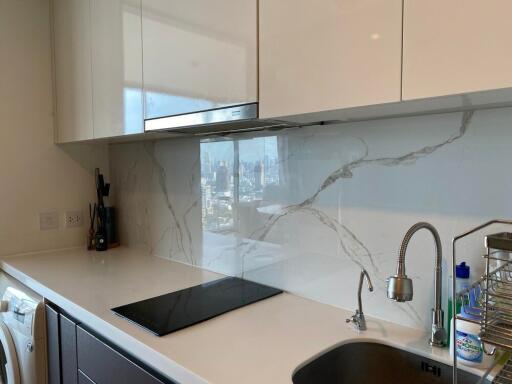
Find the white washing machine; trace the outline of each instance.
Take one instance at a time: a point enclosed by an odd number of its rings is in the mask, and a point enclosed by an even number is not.
[[[44,304],[41,297],[8,275],[0,271],[0,292],[2,299],[0,303],[1,320],[0,325],[0,384],[47,384],[46,332]]]

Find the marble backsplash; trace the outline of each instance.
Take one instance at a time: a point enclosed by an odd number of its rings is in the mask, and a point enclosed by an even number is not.
[[[376,287],[374,293],[364,292],[364,309],[367,314],[417,328],[429,328],[433,295],[434,241],[428,232],[420,230],[410,243],[406,262],[407,273],[414,281],[415,298],[410,303],[395,303],[385,298],[386,278],[395,273],[398,248],[407,229],[417,221],[428,221],[439,229],[444,251],[444,303],[447,298],[452,237],[470,227],[490,218],[512,217],[512,178],[507,176],[507,170],[512,161],[512,108],[432,115],[285,130],[271,134],[236,135],[219,139],[184,138],[112,145],[110,149],[111,175],[115,202],[119,215],[120,237],[126,245],[144,247],[153,254],[227,274],[240,276],[276,287],[322,302],[351,309],[356,307],[357,283],[361,266],[367,269]],[[462,244],[459,256],[471,265],[473,277],[482,272],[483,236],[475,236]]]

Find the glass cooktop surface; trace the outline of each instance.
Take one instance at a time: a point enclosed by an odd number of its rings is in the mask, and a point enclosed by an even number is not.
[[[227,277],[222,279],[206,283],[189,288],[121,306],[111,309],[114,313],[135,323],[158,336],[162,336],[209,319],[230,311],[282,293],[282,291],[271,287],[234,277]]]

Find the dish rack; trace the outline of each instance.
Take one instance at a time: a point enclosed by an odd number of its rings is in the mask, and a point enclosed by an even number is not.
[[[512,233],[504,232],[485,236],[485,242],[486,252],[483,256],[485,264],[485,270],[482,277],[460,292],[456,292],[455,278],[453,279],[452,290],[453,303],[456,308],[458,302],[466,313],[475,316],[475,321],[455,315],[454,320],[454,330],[457,320],[471,321],[480,325],[480,338],[485,354],[494,355],[498,350],[512,353]],[[489,370],[479,382],[483,382],[484,378],[492,371],[492,383],[501,384],[512,384],[512,357],[503,366],[498,372]],[[458,236],[453,239],[453,276],[455,276],[456,256],[456,245],[459,240],[494,224],[501,224],[512,225],[512,220],[492,220],[468,231]],[[457,357],[454,352],[453,361],[453,367],[454,383],[457,383]],[[454,346],[456,341],[456,331],[451,335]]]

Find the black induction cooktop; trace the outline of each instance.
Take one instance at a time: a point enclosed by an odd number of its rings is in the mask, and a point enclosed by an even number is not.
[[[227,277],[222,279],[148,299],[114,308],[111,310],[118,315],[137,324],[158,336],[162,336],[209,319],[230,311],[282,293],[282,291],[268,286],[233,277]]]

